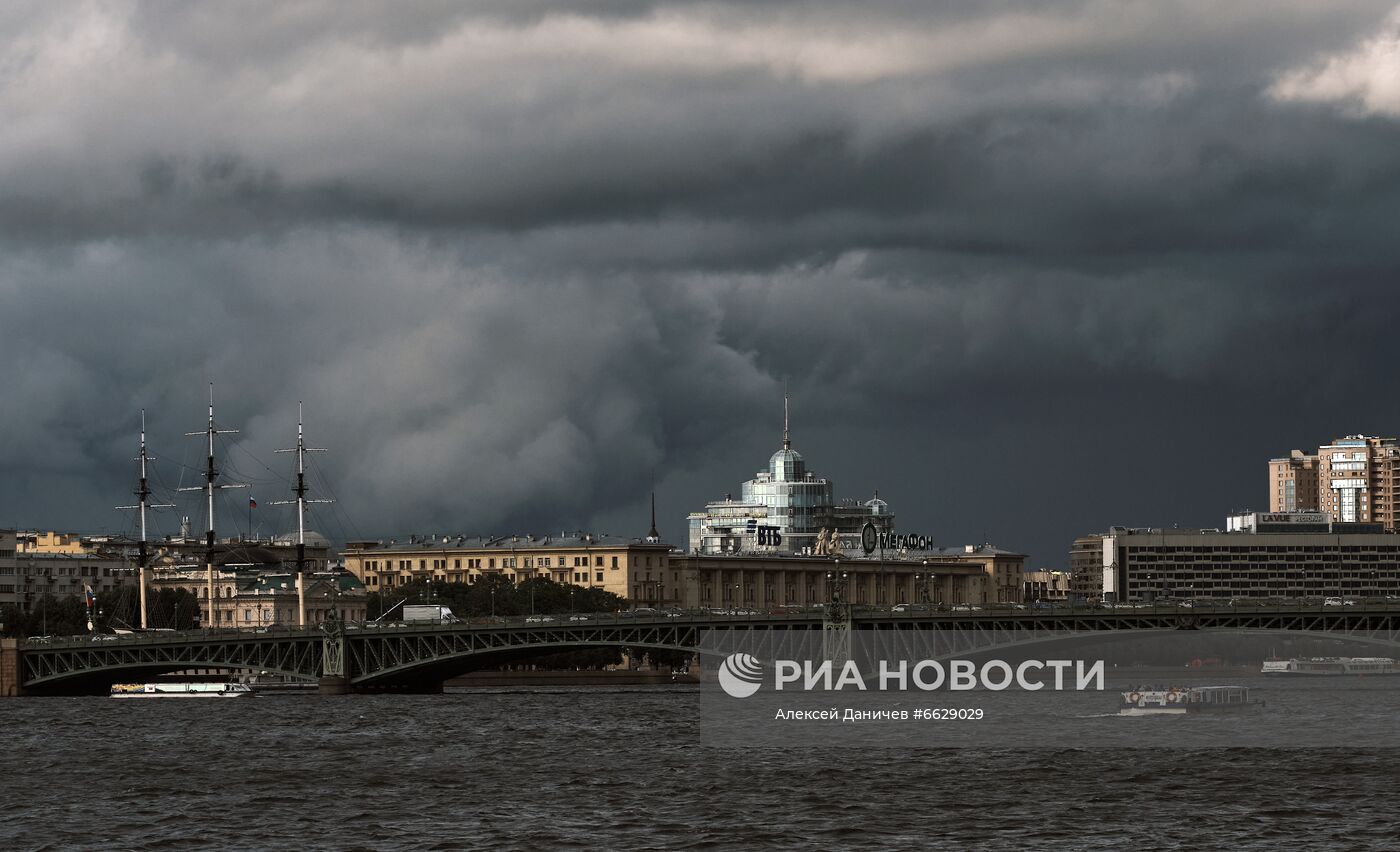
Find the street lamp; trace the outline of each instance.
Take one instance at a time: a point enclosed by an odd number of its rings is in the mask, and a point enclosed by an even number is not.
[[[489,590],[490,600],[490,614],[493,619],[495,616],[495,611],[494,606],[495,594],[496,590],[494,586]]]
[[[848,575],[843,572],[831,571],[826,575],[831,603],[838,604],[842,602]]]

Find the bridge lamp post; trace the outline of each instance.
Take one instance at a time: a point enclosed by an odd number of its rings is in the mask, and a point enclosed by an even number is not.
[[[847,573],[834,571],[826,574],[831,604],[838,604],[842,602],[848,577]]]
[[[496,590],[494,586],[489,590],[490,602],[490,614],[493,619],[495,616],[495,610],[494,606],[495,594]]]

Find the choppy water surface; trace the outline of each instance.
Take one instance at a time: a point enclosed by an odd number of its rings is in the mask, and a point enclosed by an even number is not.
[[[114,701],[104,698],[38,698],[0,701],[6,770],[0,809],[0,849],[361,848],[618,849],[988,847],[1044,849],[1351,847],[1396,848],[1399,825],[1391,796],[1400,750],[1324,749],[1101,750],[1065,731],[1062,748],[940,749],[730,749],[697,742],[695,688],[583,689],[567,691],[466,692],[436,696],[266,696],[244,701]]]

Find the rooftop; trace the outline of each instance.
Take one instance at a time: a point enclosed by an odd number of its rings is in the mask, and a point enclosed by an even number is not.
[[[670,549],[672,545],[662,542],[649,542],[642,538],[601,535],[578,531],[557,536],[514,535],[489,537],[485,536],[412,536],[403,542],[397,539],[347,542],[346,551],[372,550],[400,552],[432,550],[450,551],[463,550],[499,550],[504,551],[538,549],[621,547],[636,547]]]

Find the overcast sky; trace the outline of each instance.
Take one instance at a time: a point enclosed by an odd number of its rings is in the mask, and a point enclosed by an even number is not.
[[[643,535],[653,478],[663,535],[683,544],[686,512],[741,488],[781,441],[783,379],[791,388],[794,446],[847,497],[885,496],[903,528],[952,545],[986,540],[1031,554],[1033,567],[1063,567],[1072,537],[1116,525],[1220,525],[1229,509],[1266,506],[1266,459],[1346,433],[1400,433],[1400,225],[1400,13],[1391,2],[1084,2],[667,4],[663,3],[44,3],[0,5],[0,526],[128,530],[139,412],[146,408],[159,486],[195,485],[208,384],[214,381],[232,481],[250,481],[262,532],[295,528],[283,500],[298,400],[304,400],[321,495],[337,498],[312,524],[334,538],[561,531]],[[245,492],[229,492],[222,529],[247,526]],[[204,524],[191,503],[153,522],[168,533],[181,512]]]

